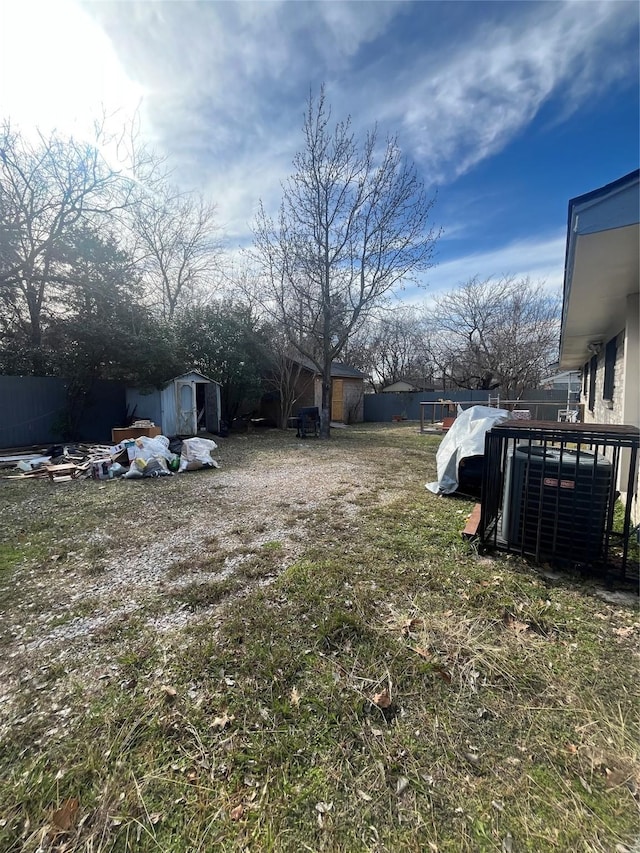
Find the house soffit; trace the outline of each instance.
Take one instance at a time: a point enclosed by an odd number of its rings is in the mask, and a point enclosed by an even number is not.
[[[628,296],[638,293],[640,242],[639,222],[640,216],[640,171],[636,171],[612,183],[570,201],[564,287],[560,356],[560,368],[571,369],[581,366],[589,357],[588,343],[597,340],[606,341],[626,327]]]

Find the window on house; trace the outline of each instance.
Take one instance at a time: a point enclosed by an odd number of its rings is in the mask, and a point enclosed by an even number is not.
[[[588,407],[591,412],[594,412],[595,400],[597,365],[597,356],[594,355],[590,360],[589,365],[589,380],[588,403]]]
[[[605,354],[603,395],[603,399],[609,401],[613,400],[614,390],[614,384],[615,366],[617,350],[617,338],[613,337],[606,345]]]

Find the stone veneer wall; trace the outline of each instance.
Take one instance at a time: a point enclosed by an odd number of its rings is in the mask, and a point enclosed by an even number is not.
[[[614,372],[614,383],[613,400],[609,401],[603,399],[604,378],[605,370],[605,351],[607,342],[603,342],[602,350],[597,359],[597,365],[594,410],[590,411],[588,407],[588,394],[581,394],[581,402],[585,404],[584,419],[587,423],[610,424],[623,424],[624,398],[625,332],[621,331],[617,336],[617,348]],[[582,368],[588,370],[589,362]]]
[[[640,367],[626,364],[625,349],[627,344],[625,330],[617,334],[617,348],[614,372],[614,382],[613,399],[609,401],[603,399],[606,340],[603,344],[602,352],[598,356],[597,365],[594,408],[591,412],[588,407],[589,394],[581,393],[581,400],[584,404],[584,419],[587,423],[610,424],[620,424],[625,423],[625,379],[629,382],[639,382]],[[628,452],[624,450],[618,480],[618,489],[622,492],[622,497],[626,502],[626,493],[622,490],[626,488],[628,473]],[[632,515],[633,523],[637,524],[640,520],[640,505],[638,499],[640,488],[640,472],[636,480],[636,489],[633,498]],[[582,369],[588,369],[588,363]],[[629,375],[625,376],[628,371]]]

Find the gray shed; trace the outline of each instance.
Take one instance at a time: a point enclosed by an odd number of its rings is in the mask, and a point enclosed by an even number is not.
[[[136,418],[148,419],[161,428],[162,434],[168,436],[194,436],[200,429],[216,433],[220,431],[221,402],[220,383],[196,371],[191,371],[172,379],[160,389],[143,390],[128,388],[126,392],[126,401],[128,412]]]

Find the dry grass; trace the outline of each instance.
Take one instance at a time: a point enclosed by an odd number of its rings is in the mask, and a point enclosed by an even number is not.
[[[226,850],[607,851],[630,849],[638,830],[638,610],[602,600],[594,587],[568,576],[553,580],[514,557],[480,557],[459,538],[470,502],[435,498],[422,487],[432,475],[437,440],[416,435],[414,425],[343,430],[329,443],[296,441],[278,433],[232,438],[221,449],[222,471],[138,484],[72,484],[66,491],[43,484],[0,486],[7,524],[4,541],[2,702],[0,715],[0,849],[8,851]]]

